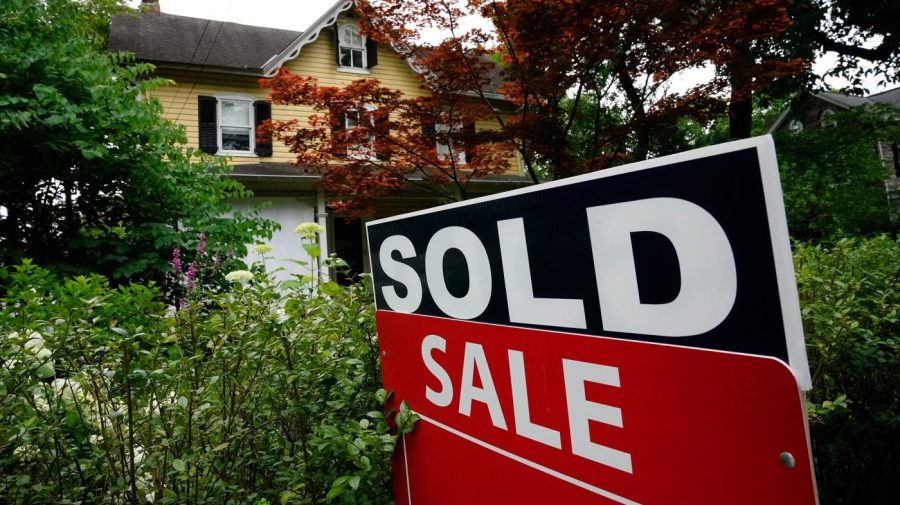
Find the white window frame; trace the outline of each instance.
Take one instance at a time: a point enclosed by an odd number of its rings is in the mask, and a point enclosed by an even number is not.
[[[800,133],[804,129],[804,125],[801,121],[797,119],[792,119],[788,124],[788,129],[793,133]]]
[[[825,109],[820,115],[820,127],[825,128],[832,128],[837,126],[837,122],[834,118],[835,111],[831,109]]]
[[[254,106],[255,98],[247,95],[233,94],[217,94],[215,97],[217,101],[216,121],[217,137],[217,155],[256,157],[255,149],[255,113]],[[249,149],[245,151],[243,150],[228,150],[223,148],[222,131],[224,127],[239,128],[249,128]],[[248,104],[248,125],[231,125],[223,124],[222,106],[223,102],[244,102]]]
[[[355,145],[347,147],[347,156],[349,159],[374,161],[378,159],[374,144],[375,139],[374,134],[370,134],[368,145]],[[346,131],[360,126],[350,126],[350,115],[355,113],[357,125],[363,121],[363,115],[359,109],[352,109],[344,112],[344,127]],[[376,110],[376,107],[372,105],[366,105],[362,108],[367,112],[372,112]],[[371,128],[374,127],[374,118],[371,114],[369,118]]]
[[[444,144],[437,140],[438,136],[452,132],[459,133],[463,128],[463,124],[459,121],[455,121],[452,126],[444,123],[435,123],[436,149],[438,159],[442,161],[447,161],[451,153],[455,154],[455,161],[456,165],[465,165],[467,162],[465,149],[456,149],[452,140],[448,138],[448,143]]]
[[[351,56],[351,66],[345,66],[339,61],[343,58],[339,57],[338,70],[353,73],[369,74],[368,65],[368,58],[366,45],[367,37],[361,34],[356,24],[352,23],[346,23],[338,26],[338,47],[337,52],[339,56],[344,48],[351,50],[357,50],[361,52],[361,67],[352,66],[352,53]],[[350,41],[345,40],[345,36],[344,32],[347,28],[352,29],[356,35],[360,38],[360,45],[354,44]]]

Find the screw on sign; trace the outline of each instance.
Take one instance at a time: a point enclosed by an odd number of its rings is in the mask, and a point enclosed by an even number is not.
[[[802,390],[810,385],[773,144],[764,136],[370,223],[368,229],[385,386],[421,416],[415,431],[405,437],[395,462],[395,497],[398,503],[693,503],[816,503]]]

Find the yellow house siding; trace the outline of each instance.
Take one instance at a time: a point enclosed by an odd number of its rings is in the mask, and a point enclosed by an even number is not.
[[[241,94],[263,100],[267,98],[268,90],[261,87],[256,76],[181,69],[160,68],[157,75],[174,80],[176,85],[156,89],[150,94],[162,103],[165,117],[185,127],[189,146],[198,147],[198,96],[213,96],[221,94]],[[388,47],[382,44],[378,44],[378,64],[366,74],[352,73],[338,70],[335,57],[334,27],[323,30],[317,40],[303,47],[298,58],[286,62],[285,67],[295,74],[316,77],[322,85],[343,87],[354,80],[366,78],[377,79],[386,87],[399,90],[408,96],[427,96],[431,92],[423,88],[410,66]],[[272,157],[235,156],[229,161],[233,164],[272,163],[288,163],[296,158],[282,142],[274,141]],[[305,124],[313,110],[304,106],[272,105],[272,120],[300,119],[301,124]],[[494,129],[499,126],[493,121],[486,120],[476,123],[476,129]],[[516,157],[511,157],[509,173],[520,174],[521,170]]]

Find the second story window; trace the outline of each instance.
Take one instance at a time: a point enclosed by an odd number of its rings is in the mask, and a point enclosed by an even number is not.
[[[378,64],[378,52],[377,43],[372,39],[361,34],[356,24],[352,23],[346,23],[335,26],[334,35],[337,67],[338,71],[364,74],[368,74],[370,69]]]
[[[451,161],[456,165],[465,165],[473,162],[474,151],[462,142],[455,141],[454,137],[465,139],[470,143],[475,137],[475,124],[470,122],[455,121],[452,126],[444,123],[429,124],[422,127],[422,133],[435,143],[436,152],[438,160],[447,162]]]
[[[365,128],[373,126],[373,119],[370,108],[365,111],[355,110],[350,110],[346,112],[344,117],[346,130],[350,131],[359,128],[363,128],[362,132],[366,132]],[[370,133],[354,145],[347,146],[347,157],[353,159],[359,159],[366,160],[375,158],[374,143],[374,138]]]
[[[253,101],[249,99],[222,97],[219,100],[219,146],[220,152],[229,153],[252,153],[254,145]]]
[[[437,155],[440,160],[447,161],[453,156],[455,164],[460,165],[466,164],[466,152],[450,138],[450,134],[458,134],[463,128],[462,123],[458,122],[452,126],[445,124],[436,124],[435,126]]]
[[[198,140],[200,150],[208,154],[230,156],[256,156],[265,157],[272,156],[272,147],[271,134],[257,138],[257,130],[262,122],[271,119],[271,104],[263,100],[255,100],[252,96],[229,94],[218,94],[214,96],[198,96]]]

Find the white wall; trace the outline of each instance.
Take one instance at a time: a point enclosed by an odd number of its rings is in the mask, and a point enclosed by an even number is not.
[[[266,263],[267,270],[271,272],[277,268],[281,267],[285,269],[275,274],[278,280],[286,280],[291,278],[293,274],[304,274],[309,273],[308,267],[303,267],[287,260],[311,261],[305,250],[301,247],[300,237],[293,233],[294,228],[303,222],[315,222],[315,198],[277,197],[255,197],[250,199],[232,202],[235,211],[246,213],[251,206],[260,204],[264,202],[271,202],[270,207],[262,211],[262,217],[281,223],[281,230],[274,233],[272,239],[268,242],[273,248]],[[251,251],[245,260],[248,264],[252,262],[261,260],[260,255]]]

